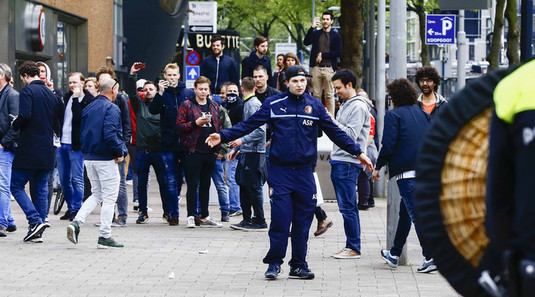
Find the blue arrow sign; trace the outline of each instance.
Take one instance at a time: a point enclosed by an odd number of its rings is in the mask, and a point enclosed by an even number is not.
[[[426,15],[426,44],[454,44],[455,42],[456,29],[455,28],[455,15]]]
[[[189,80],[196,80],[199,76],[200,71],[200,67],[198,66],[187,66],[186,69],[186,75],[187,75],[186,79]]]

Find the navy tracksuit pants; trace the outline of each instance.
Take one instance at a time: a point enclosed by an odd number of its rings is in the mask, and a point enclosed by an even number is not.
[[[270,241],[270,248],[263,262],[267,264],[272,263],[282,264],[287,251],[289,229],[291,224],[292,257],[289,264],[292,268],[307,268],[306,256],[309,231],[314,215],[316,204],[316,187],[313,175],[313,171],[310,165],[297,167],[283,166],[271,163],[268,169],[268,175],[267,180],[269,187],[269,195],[271,206],[271,221],[269,233]]]

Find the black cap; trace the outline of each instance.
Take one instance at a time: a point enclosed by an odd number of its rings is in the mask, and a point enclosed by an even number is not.
[[[308,74],[304,67],[299,65],[295,65],[288,67],[285,71],[286,76],[286,80],[290,80],[292,77],[299,76],[312,77],[312,76]]]

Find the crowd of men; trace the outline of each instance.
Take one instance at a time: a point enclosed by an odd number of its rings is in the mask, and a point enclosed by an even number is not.
[[[163,70],[163,78],[155,82],[137,78],[146,65],[138,61],[131,66],[126,86],[120,86],[112,68],[101,67],[94,78],[86,78],[79,71],[68,74],[69,91],[64,95],[54,88],[46,63],[25,62],[17,69],[24,86],[18,94],[8,83],[14,80],[8,65],[0,64],[0,238],[17,229],[9,208],[11,193],[28,218],[29,230],[23,240],[27,242],[43,242],[43,233],[50,225],[47,218],[56,166],[68,209],[60,219],[72,221],[67,228],[67,239],[76,245],[87,217],[98,204],[102,205],[99,226],[98,248],[119,248],[124,247],[110,236],[112,227],[126,227],[128,203],[125,178],[127,155],[134,175],[134,207],[138,210],[137,225],[149,222],[148,187],[151,166],[155,173],[162,203],[162,218],[172,226],[179,225],[179,202],[184,178],[186,182],[186,228],[219,228],[233,216],[242,216],[241,222],[229,226],[233,229],[248,231],[269,230],[263,207],[265,198],[271,202],[271,221],[269,227],[270,249],[263,261],[267,264],[266,278],[275,279],[280,273],[290,236],[292,243],[290,278],[314,279],[306,261],[308,235],[314,216],[318,219],[316,237],[327,231],[333,224],[317,202],[317,189],[314,174],[317,157],[317,138],[323,132],[333,141],[331,178],[344,224],[346,244],[332,256],[339,259],[361,258],[359,211],[374,206],[371,176],[378,178],[378,169],[388,163],[403,195],[397,239],[391,250],[381,251],[381,255],[392,269],[397,267],[397,260],[414,219],[412,201],[415,149],[429,121],[446,101],[435,92],[441,79],[432,67],[424,67],[417,73],[417,81],[423,93],[420,97],[408,81],[395,81],[387,87],[396,108],[387,114],[383,147],[378,154],[378,141],[375,137],[375,114],[373,102],[363,89],[357,89],[357,78],[351,70],[337,68],[343,46],[340,37],[331,27],[333,20],[331,12],[325,12],[320,22],[313,24],[305,36],[305,44],[311,44],[311,76],[292,53],[277,57],[277,71],[271,72],[267,37],[256,37],[253,51],[243,61],[240,81],[236,61],[223,54],[225,40],[215,34],[211,41],[212,54],[201,62],[201,75],[190,90],[181,82],[179,65],[170,63]],[[216,186],[221,216],[219,222],[208,212],[210,181]],[[425,260],[420,272],[436,271],[432,258],[424,253]],[[400,139],[394,135],[407,135],[395,129],[409,129],[416,139]],[[264,197],[262,189],[266,181],[269,187],[269,197]],[[24,188],[29,181],[32,185],[29,197]],[[92,194],[83,202],[84,194],[89,186]],[[334,93],[342,104],[335,110]],[[306,92],[311,83],[314,96]]]

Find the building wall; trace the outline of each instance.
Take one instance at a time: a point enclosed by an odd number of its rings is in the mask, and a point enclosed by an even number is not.
[[[96,72],[99,67],[106,64],[106,56],[113,57],[113,0],[41,0],[39,2],[87,19],[88,24],[88,72]]]

